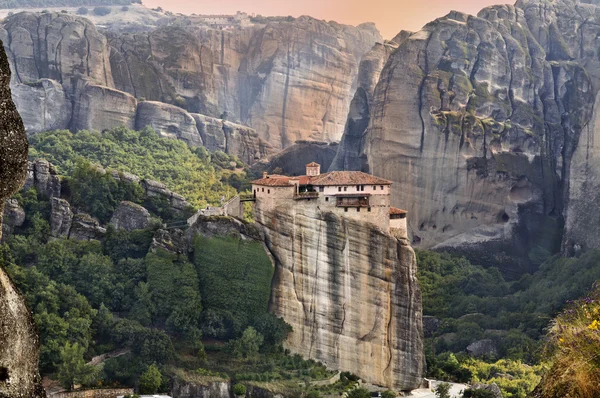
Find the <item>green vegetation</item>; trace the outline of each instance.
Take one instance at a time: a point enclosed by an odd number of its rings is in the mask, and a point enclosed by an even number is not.
[[[270,285],[274,270],[270,260],[261,244],[257,242],[246,242],[234,237],[221,237],[207,238],[198,236],[195,242],[194,261],[198,275],[205,310],[203,335],[218,338],[230,337],[243,331],[250,323],[250,319],[259,319],[259,315],[266,312],[270,296]],[[280,337],[274,339],[269,336],[271,345],[281,343]]]
[[[578,258],[550,257],[548,253],[537,255],[541,264],[535,274],[525,274],[517,281],[506,281],[497,268],[486,268],[472,264],[465,259],[447,254],[419,251],[418,256],[420,285],[422,290],[424,315],[433,316],[440,320],[440,328],[426,339],[426,355],[428,363],[428,373],[431,377],[459,382],[479,381],[486,383],[496,382],[507,397],[525,397],[538,383],[543,372],[542,359],[543,339],[550,321],[567,301],[581,297],[600,277],[600,251],[590,251]],[[465,353],[468,345],[481,339],[490,339],[494,344],[497,351],[480,360],[471,358]]]
[[[129,5],[137,3],[141,4],[141,0],[0,0],[0,9],[13,8],[32,8],[55,7],[68,7],[91,6],[100,6],[123,5]]]
[[[124,128],[117,128],[100,133],[87,131],[81,131],[75,134],[65,130],[40,133],[31,138],[30,158],[45,158],[56,166],[61,174],[67,176],[73,176],[77,167],[83,160],[101,167],[131,173],[145,179],[152,179],[164,183],[169,189],[182,195],[196,207],[201,208],[209,204],[219,204],[222,197],[229,198],[237,192],[229,184],[230,180],[240,191],[248,188],[248,180],[255,178],[248,171],[241,168],[242,164],[238,160],[223,153],[211,154],[203,147],[193,150],[181,141],[159,137],[155,131],[149,128],[139,131],[135,131]]]
[[[440,383],[435,389],[435,394],[437,398],[451,398],[450,393],[451,385],[447,383]]]
[[[591,293],[580,300],[570,303],[564,311],[553,321],[549,334],[549,340],[546,350],[546,354],[549,359],[549,370],[545,375],[539,389],[540,396],[549,397],[597,397],[600,381],[600,286],[596,284]]]
[[[152,363],[148,368],[141,376],[139,382],[139,389],[142,394],[152,394],[157,393],[162,383],[162,376],[160,371],[156,365]]]

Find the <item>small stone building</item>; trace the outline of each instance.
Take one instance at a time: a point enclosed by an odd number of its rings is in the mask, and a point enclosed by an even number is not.
[[[252,193],[256,201],[256,205],[265,210],[273,209],[281,205],[291,204],[313,205],[323,211],[330,211],[344,217],[375,224],[383,230],[399,237],[406,238],[407,232],[406,216],[408,212],[390,206],[390,189],[392,182],[369,174],[357,171],[337,171],[325,173],[320,173],[320,164],[313,162],[306,165],[306,175],[298,176],[271,175],[264,173],[262,178],[252,182]]]

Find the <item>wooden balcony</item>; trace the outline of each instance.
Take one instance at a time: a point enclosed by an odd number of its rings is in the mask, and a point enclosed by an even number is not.
[[[300,193],[296,193],[294,196],[294,200],[298,200],[315,199],[319,197],[319,193],[317,192],[302,192]]]
[[[369,196],[338,196],[336,206],[339,207],[369,207],[370,205],[369,200]]]

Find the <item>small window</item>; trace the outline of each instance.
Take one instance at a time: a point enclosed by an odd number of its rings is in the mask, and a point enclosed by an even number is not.
[[[329,201],[329,197],[326,197],[325,200],[327,203]]]
[[[377,187],[375,186],[373,186],[373,190],[375,191]]]
[[[364,191],[365,188],[364,185],[361,185],[361,191]]]
[[[371,212],[371,207],[369,207],[368,210],[368,212]]]
[[[254,194],[258,193],[257,192],[256,188],[255,190],[254,188]]]
[[[264,193],[264,188],[262,188],[262,192]]]
[[[345,212],[348,212],[348,208],[346,206],[344,209]]]
[[[270,188],[267,193],[270,194]]]
[[[385,189],[384,188],[384,186],[380,186],[381,190]]]
[[[360,207],[358,207],[357,210],[357,212],[360,212]]]
[[[322,192],[320,193],[324,192],[324,187],[322,186],[320,187],[319,188],[319,192]]]
[[[347,187],[344,187],[344,192],[348,191],[347,190]]]
[[[360,191],[360,187],[358,184],[356,187],[357,191]]]
[[[342,191],[342,187],[338,187],[338,192],[341,192]]]

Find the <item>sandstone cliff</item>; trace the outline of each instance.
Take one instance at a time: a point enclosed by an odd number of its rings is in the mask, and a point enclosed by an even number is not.
[[[274,259],[276,268],[272,286],[270,311],[286,320],[294,328],[285,345],[292,351],[322,362],[332,368],[352,372],[367,382],[400,390],[411,390],[420,385],[424,369],[422,317],[420,292],[416,278],[416,260],[414,252],[406,240],[398,240],[384,233],[373,224],[345,219],[330,213],[322,213],[311,204],[296,202],[295,206],[283,205],[273,208],[263,208],[258,202],[255,211],[256,220],[264,232],[266,245]]]
[[[337,142],[341,137],[355,83],[359,59],[381,38],[374,25],[369,24],[353,27],[320,21],[307,17],[289,20],[282,18],[242,29],[219,31],[199,26],[171,23],[140,33],[100,32],[88,19],[59,13],[19,13],[5,19],[0,27],[0,35],[15,74],[12,81],[16,105],[22,110],[28,132],[35,133],[49,129],[90,129],[101,130],[121,124],[130,127],[152,125],[165,135],[180,138],[193,145],[202,145],[191,113],[235,121],[232,132],[241,132],[229,142],[229,153],[254,161],[255,156],[266,156],[301,139]]]
[[[348,161],[342,166],[360,168],[394,181],[393,203],[409,210],[409,226],[414,243],[422,246],[476,250],[480,259],[498,263],[505,262],[507,253],[525,257],[532,248],[541,246],[551,251],[558,251],[566,218],[566,238],[581,242],[585,227],[577,234],[576,218],[590,215],[591,184],[595,177],[593,141],[594,128],[590,122],[599,85],[600,67],[596,39],[600,33],[600,7],[571,0],[519,0],[515,6],[494,6],[482,10],[477,17],[454,12],[433,22],[401,41],[384,67],[373,95],[368,128],[360,142],[354,141],[354,147],[337,156]],[[529,267],[525,260],[515,270]],[[355,135],[351,131],[347,133],[349,140]]]
[[[32,316],[23,299],[4,270],[0,266],[0,396],[10,398],[35,398],[45,396],[38,370],[39,340]],[[4,211],[4,201],[19,189],[25,180],[27,171],[27,143],[24,126],[12,100],[9,86],[10,78],[9,64],[4,51],[0,51],[0,216],[0,238],[2,238],[2,222]],[[13,210],[15,204],[11,203]]]

